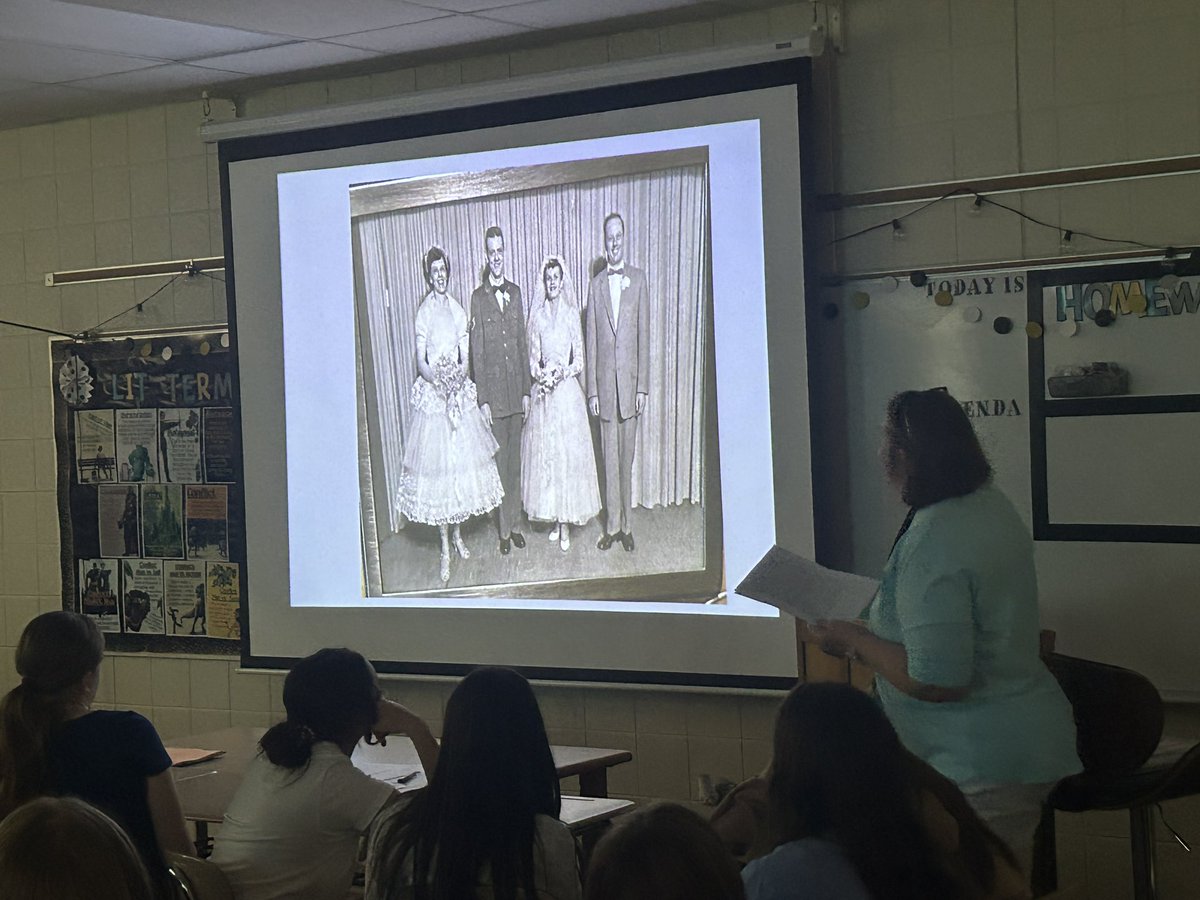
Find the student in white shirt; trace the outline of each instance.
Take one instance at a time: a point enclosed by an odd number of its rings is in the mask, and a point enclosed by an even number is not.
[[[575,843],[568,827],[559,820],[560,802],[558,778],[540,711],[529,683],[517,671],[501,668],[479,668],[467,675],[448,700],[439,763],[427,790],[388,809],[372,832],[367,862],[365,897],[373,900],[580,900],[581,892]]]
[[[300,900],[343,900],[351,885],[360,838],[380,811],[397,797],[394,786],[370,777],[353,766],[349,756],[360,739],[402,732],[412,739],[427,773],[432,773],[437,757],[437,744],[425,723],[402,705],[382,698],[374,668],[359,653],[344,649],[323,649],[297,663],[285,680],[283,698],[288,718],[265,732],[260,742],[261,752],[252,763],[223,820],[212,857],[228,877],[239,900]]]

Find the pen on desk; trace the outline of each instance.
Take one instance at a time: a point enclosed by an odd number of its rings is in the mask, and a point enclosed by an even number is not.
[[[398,776],[395,780],[397,784],[405,784],[415,779],[421,772],[415,771],[404,775]]]
[[[218,770],[210,770],[189,775],[175,779],[176,783],[210,775],[218,774]]]

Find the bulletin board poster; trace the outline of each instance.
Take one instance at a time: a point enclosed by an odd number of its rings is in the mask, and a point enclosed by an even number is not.
[[[238,650],[245,588],[245,539],[236,363],[224,330],[106,340],[54,341],[51,346],[62,558],[63,606],[93,618],[105,633],[109,649],[228,653]]]

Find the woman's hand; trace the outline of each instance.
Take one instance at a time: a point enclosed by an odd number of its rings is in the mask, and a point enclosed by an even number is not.
[[[856,621],[852,622],[842,621],[820,621],[808,625],[809,632],[816,640],[821,650],[830,655],[841,658],[858,659],[861,653],[860,645],[863,637],[871,635],[864,623]]]

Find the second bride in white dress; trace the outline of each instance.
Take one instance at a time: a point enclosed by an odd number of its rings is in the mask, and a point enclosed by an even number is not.
[[[579,310],[562,258],[551,255],[542,266],[543,298],[531,315],[528,327],[528,344],[533,385],[529,416],[522,435],[522,501],[529,519],[554,523],[548,537],[566,551],[570,548],[570,525],[583,525],[598,514],[601,507],[591,429],[584,392],[578,378],[584,367],[582,330]]]

